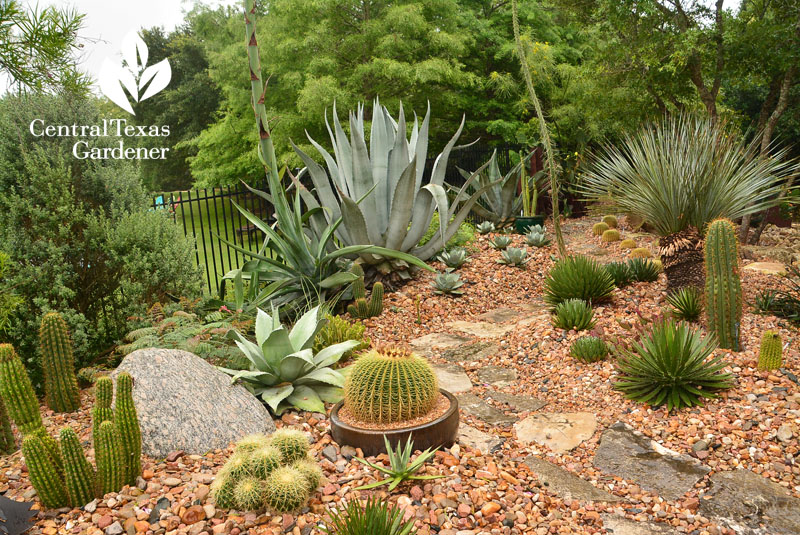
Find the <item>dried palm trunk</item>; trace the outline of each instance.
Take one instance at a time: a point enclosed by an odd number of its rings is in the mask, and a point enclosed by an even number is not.
[[[660,239],[660,255],[668,283],[668,290],[676,290],[690,285],[700,289],[704,288],[705,282],[703,246],[703,240],[697,228],[693,227],[688,228]]]

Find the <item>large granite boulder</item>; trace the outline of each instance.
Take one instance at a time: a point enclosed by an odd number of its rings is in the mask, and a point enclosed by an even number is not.
[[[248,434],[274,432],[275,426],[268,411],[261,402],[240,385],[231,385],[231,378],[194,354],[178,350],[156,349],[141,349],[128,355],[113,374],[112,378],[122,371],[130,373],[134,381],[133,396],[141,427],[143,454],[162,459],[171,451],[182,450],[191,454],[203,454],[210,450],[222,448]]]

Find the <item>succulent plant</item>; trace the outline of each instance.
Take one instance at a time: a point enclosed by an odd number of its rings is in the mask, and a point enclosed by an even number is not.
[[[484,221],[475,226],[479,234],[484,235],[494,232],[496,230],[495,226],[492,222],[488,221]]]
[[[254,433],[246,436],[236,443],[234,453],[249,453],[258,449],[269,446],[269,436],[259,433]]]
[[[631,283],[632,277],[627,263],[621,262],[610,262],[604,266],[606,270],[612,278],[616,287],[621,289]]]
[[[606,224],[610,228],[617,228],[618,224],[617,218],[613,215],[607,215],[602,218],[602,222]]]
[[[579,255],[559,259],[549,272],[544,283],[545,289],[544,301],[550,305],[554,306],[565,300],[574,298],[594,303],[609,299],[614,289],[614,281],[605,268],[593,259]]]
[[[717,219],[709,225],[705,241],[706,288],[705,293],[707,323],[709,331],[715,333],[720,347],[739,351],[739,338],[742,313],[742,291],[739,270],[739,257],[736,230],[732,222],[725,219]]]
[[[494,249],[503,250],[509,246],[512,242],[512,238],[510,236],[502,235],[498,235],[489,241],[490,244]]]
[[[293,429],[283,428],[274,432],[270,438],[270,445],[278,450],[281,455],[282,464],[289,464],[306,458],[309,451],[309,437],[306,433]]]
[[[538,248],[547,246],[552,242],[545,234],[543,230],[540,232],[532,228],[525,236],[525,240],[527,245]],[[541,228],[537,225],[536,227]]]
[[[439,255],[439,260],[449,268],[456,269],[462,266],[467,260],[467,251],[462,247],[454,247],[453,249],[444,252]]]
[[[350,270],[350,272],[357,277],[351,284],[352,295],[354,302],[347,307],[348,312],[352,317],[363,319],[378,316],[383,312],[383,303],[384,289],[382,283],[376,282],[373,286],[369,300],[366,299],[366,290],[364,280],[364,271],[360,264],[354,262]]]
[[[629,253],[629,258],[652,258],[652,253],[650,249],[645,247],[639,247],[632,249]]]
[[[11,421],[4,403],[0,396],[0,454],[12,454],[16,449],[16,444],[14,434],[11,425]]]
[[[56,312],[48,312],[42,319],[39,335],[42,360],[42,368],[45,380],[46,401],[49,407],[57,412],[72,412],[80,408],[80,398],[74,366],[73,348],[66,323],[60,314]]]
[[[573,329],[578,331],[592,328],[595,323],[593,320],[593,309],[587,302],[580,299],[569,299],[556,305],[552,319],[555,327],[569,330]]]
[[[395,506],[390,506],[386,500],[373,495],[369,497],[363,509],[358,500],[350,500],[344,512],[331,512],[331,523],[323,529],[326,534],[334,535],[370,535],[374,534],[387,535],[413,535],[417,532],[414,529],[414,517],[404,522],[404,510]]]
[[[309,495],[309,482],[301,471],[289,466],[283,466],[272,472],[269,477],[264,483],[264,502],[272,509],[280,513],[290,513],[298,510],[307,502]]]
[[[668,409],[696,406],[702,404],[702,399],[717,397],[717,391],[729,388],[733,385],[733,376],[722,371],[728,365],[718,356],[710,357],[717,346],[712,338],[704,336],[684,323],[675,323],[671,318],[654,323],[651,331],[644,334],[639,342],[633,344],[630,350],[621,348],[617,361],[619,377],[613,388],[621,391],[629,398],[655,406],[666,404]]]
[[[39,410],[39,405],[31,382],[22,362],[10,344],[0,344],[0,395],[6,405],[9,415],[24,436],[43,428],[42,419]]]
[[[57,464],[39,434],[29,434],[23,438],[21,449],[27,466],[30,479],[43,505],[48,508],[60,508],[66,506],[69,502],[66,488]]]
[[[314,340],[313,351],[316,354],[330,346],[350,340],[358,341],[359,345],[342,354],[342,360],[346,360],[358,352],[369,347],[370,343],[370,339],[364,335],[365,331],[365,325],[359,321],[350,322],[346,318],[336,315],[326,315],[327,321],[323,327],[317,334]]]
[[[774,331],[769,330],[764,332],[761,343],[758,364],[758,370],[774,370],[780,368],[782,364],[782,355],[783,343],[780,334]]]
[[[681,320],[692,322],[696,322],[699,318],[703,310],[701,293],[694,287],[690,286],[686,286],[668,294],[666,299],[672,308],[672,315]]]
[[[126,482],[127,466],[125,454],[117,428],[112,421],[104,421],[98,428],[97,434],[94,438],[98,484],[102,495],[120,490]]]
[[[652,282],[657,280],[662,267],[654,260],[642,258],[629,258],[626,263],[632,280],[638,282]]]
[[[248,461],[250,451],[243,453],[236,453],[230,457],[228,461],[225,465],[226,470],[232,478],[237,480],[247,475],[250,475],[250,467]]]
[[[599,338],[594,336],[585,336],[575,340],[570,347],[570,355],[574,358],[585,363],[593,363],[605,359],[609,351],[606,342]]]
[[[215,500],[215,503],[218,508],[230,509],[236,506],[235,490],[238,480],[232,476],[230,469],[226,465],[218,472],[211,486],[211,493]]]
[[[510,247],[502,251],[501,258],[497,261],[502,264],[511,265],[517,267],[523,267],[529,260],[527,250],[524,248],[518,248]]]
[[[239,509],[252,511],[263,509],[266,499],[266,493],[264,481],[252,476],[247,476],[240,479],[236,484],[233,491],[234,501]]]
[[[122,372],[117,377],[116,403],[114,420],[124,454],[126,470],[125,483],[134,484],[141,471],[141,433],[137,414],[132,395],[133,381],[131,375],[126,372]]]
[[[415,475],[429,459],[433,457],[438,447],[432,450],[430,448],[420,453],[414,461],[409,463],[414,448],[410,433],[405,444],[398,442],[396,450],[392,448],[388,438],[384,435],[385,446],[390,464],[389,468],[375,464],[360,458],[356,457],[356,461],[375,469],[379,472],[388,476],[387,478],[365,485],[356,488],[355,490],[364,490],[379,487],[386,484],[390,493],[401,483],[408,480],[427,480],[445,477],[440,475]]]
[[[96,479],[94,469],[86,458],[77,435],[71,428],[65,427],[60,432],[59,439],[64,466],[64,480],[69,502],[74,507],[81,507],[92,501],[96,496]]]
[[[101,424],[106,421],[113,421],[114,414],[111,407],[113,396],[113,382],[111,378],[107,376],[101,376],[96,380],[94,389],[95,393],[95,403],[91,411],[92,417],[92,423],[93,437],[97,437],[97,432]]]
[[[363,353],[353,366],[345,385],[344,404],[354,417],[362,422],[387,424],[409,420],[428,413],[435,405],[439,395],[438,383],[432,368],[428,362],[415,354],[400,348],[387,347]]]
[[[303,475],[307,483],[307,491],[309,495],[315,491],[321,484],[323,476],[322,470],[317,462],[310,458],[306,458],[292,464],[291,466]]]
[[[324,325],[324,319],[319,317],[319,307],[314,307],[300,317],[290,331],[280,324],[280,310],[274,310],[271,315],[258,308],[255,325],[256,342],[249,340],[237,331],[233,332],[236,344],[250,363],[250,370],[219,369],[232,376],[234,381],[241,379],[249,390],[262,399],[276,415],[291,407],[314,412],[325,412],[324,401],[333,403],[341,400],[341,387],[344,383],[344,375],[330,367],[338,361],[344,353],[357,347],[361,342],[350,340],[330,346],[315,354],[312,348],[316,335]]]
[[[609,230],[609,225],[605,224],[607,223],[600,222],[593,225],[592,230],[592,234],[595,236],[602,236],[602,235],[605,231]]]
[[[637,246],[636,241],[630,238],[627,238],[623,240],[619,244],[621,248],[631,249],[635,249]]]
[[[601,237],[601,241],[605,243],[615,242],[620,241],[620,232],[615,229],[610,229],[605,231],[604,231]]]
[[[449,271],[444,273],[440,273],[435,276],[431,285],[434,289],[434,293],[440,295],[461,295],[464,293],[459,288],[464,284],[459,274],[450,272]]]

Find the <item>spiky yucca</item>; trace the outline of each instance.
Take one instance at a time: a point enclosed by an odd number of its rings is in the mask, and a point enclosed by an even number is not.
[[[111,406],[113,398],[113,382],[111,378],[107,376],[98,377],[95,383],[95,403],[92,409],[92,423],[93,437],[96,437],[99,427],[103,422],[112,421],[114,415]]]
[[[673,316],[679,319],[691,322],[696,322],[699,318],[703,310],[702,301],[702,297],[698,289],[692,286],[686,286],[668,294],[667,301],[671,306]]]
[[[632,279],[632,275],[628,267],[628,264],[623,262],[611,262],[604,266],[606,270],[612,278],[616,287],[618,288],[622,288],[630,284]]]
[[[356,419],[364,422],[379,423],[392,423],[412,419],[427,413],[435,406],[439,394],[436,376],[428,362],[415,354],[400,348],[387,347],[377,350],[372,350],[361,355],[354,365],[345,383],[344,392],[344,405]]]
[[[22,362],[10,344],[0,344],[0,394],[12,419],[23,434],[29,434],[43,427],[37,399],[29,377]]]
[[[782,353],[783,343],[780,334],[774,331],[768,330],[763,335],[761,343],[758,364],[758,370],[772,370],[780,368],[782,364]]]
[[[126,372],[121,372],[117,378],[116,405],[115,409],[114,422],[117,428],[121,445],[123,449],[126,471],[124,481],[132,485],[141,472],[141,433],[138,421],[138,417],[132,396],[133,380],[131,375]]]
[[[595,260],[581,255],[561,258],[550,270],[545,281],[545,294],[544,299],[549,305],[554,306],[563,301],[574,298],[594,303],[609,299],[614,289],[614,281],[605,268]]]
[[[117,492],[124,486],[127,471],[125,455],[116,426],[110,421],[104,421],[99,426],[94,440],[97,469],[98,485],[102,495],[112,492]]]
[[[592,230],[592,234],[595,236],[603,236],[601,235],[611,227],[605,223],[601,222],[593,225]]]
[[[618,224],[617,218],[613,215],[607,215],[602,218],[602,222],[608,225],[608,227],[613,228],[617,228]]]
[[[579,299],[569,299],[556,305],[552,319],[553,323],[555,327],[568,330],[573,329],[579,331],[589,329],[593,327],[595,323],[593,320],[593,308],[586,302]]]
[[[736,236],[736,229],[731,221],[724,219],[717,219],[710,224],[706,235],[705,244],[706,287],[705,295],[708,330],[716,335],[720,347],[739,351],[739,335],[742,313],[742,291],[739,272],[738,242]]]
[[[274,432],[271,436],[270,441],[270,445],[280,451],[282,463],[289,464],[307,457],[309,450],[309,438],[307,434],[299,430],[286,428],[282,428]]]
[[[26,462],[30,479],[43,505],[49,508],[60,508],[66,506],[69,502],[67,491],[58,469],[57,465],[40,436],[31,433],[22,440],[22,452]]]
[[[608,345],[601,339],[594,336],[584,336],[574,341],[570,348],[570,355],[574,358],[585,363],[593,363],[605,359],[608,353]]]
[[[264,500],[269,507],[279,513],[291,513],[303,507],[308,499],[308,491],[309,483],[301,471],[291,467],[286,466],[273,471],[264,484]]]
[[[610,229],[603,232],[601,237],[601,241],[605,243],[616,242],[620,240],[620,234],[618,230],[614,229]]]
[[[81,507],[94,499],[96,494],[96,480],[94,470],[86,458],[83,451],[77,435],[71,428],[65,427],[59,433],[61,452],[64,463],[64,480],[70,504],[74,507]]]
[[[656,260],[641,258],[629,258],[626,263],[632,280],[638,282],[652,282],[657,280],[662,267]]]
[[[80,398],[74,366],[73,348],[66,323],[61,315],[56,312],[48,312],[42,319],[39,335],[47,405],[56,412],[72,412],[80,408]]]
[[[632,249],[636,248],[638,246],[637,245],[636,241],[630,238],[627,238],[623,240],[619,244],[621,248]]]
[[[628,257],[635,258],[652,258],[652,253],[649,248],[643,247],[638,247],[631,250]]]

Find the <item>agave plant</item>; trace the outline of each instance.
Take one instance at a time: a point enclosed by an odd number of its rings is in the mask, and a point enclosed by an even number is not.
[[[618,288],[622,288],[630,284],[633,278],[631,271],[628,264],[624,262],[610,262],[604,266],[606,271],[607,271],[614,281],[615,286]]]
[[[702,248],[698,245],[707,224],[718,218],[736,219],[774,206],[785,180],[800,169],[799,162],[787,159],[788,148],[776,149],[766,158],[760,156],[760,140],[757,135],[749,142],[723,121],[686,115],[668,117],[656,125],[649,125],[634,134],[627,134],[620,145],[607,147],[604,154],[596,158],[584,176],[583,191],[590,200],[611,199],[619,211],[640,216],[661,236],[661,256],[671,286],[681,287],[687,284],[702,286]]]
[[[296,146],[295,150],[305,164],[315,188],[313,193],[295,181],[307,207],[312,210],[321,206],[326,209],[311,216],[312,224],[320,228],[342,219],[343,224],[335,230],[336,237],[345,246],[371,244],[410,254],[422,260],[428,260],[441,250],[457,231],[475,203],[492,184],[487,184],[468,196],[467,189],[487,166],[488,162],[474,172],[450,201],[444,187],[444,179],[449,156],[464,126],[464,118],[455,134],[436,158],[428,184],[422,185],[429,140],[430,107],[420,125],[415,115],[410,139],[406,139],[406,119],[401,103],[397,122],[390,115],[388,110],[375,99],[373,107],[369,149],[365,137],[364,106],[349,114],[350,140],[340,124],[335,105],[333,111],[333,127],[326,121],[333,150],[333,156],[312,138],[308,138],[327,164],[327,171]],[[398,271],[405,274],[407,264],[387,255],[366,252],[360,256],[366,264],[373,265],[383,273]],[[436,236],[423,245],[418,245],[428,229],[435,210],[438,210],[440,227]]]
[[[390,464],[390,468],[375,464],[356,456],[355,460],[386,475],[386,478],[357,488],[354,490],[364,490],[378,487],[387,484],[390,492],[405,480],[427,480],[446,477],[442,475],[415,475],[425,463],[434,456],[438,448],[424,450],[414,461],[409,463],[414,449],[410,433],[405,444],[398,443],[396,450],[392,449],[390,442],[384,434],[385,445]]]
[[[667,302],[672,306],[672,314],[679,319],[691,322],[696,322],[699,318],[703,310],[702,297],[701,293],[695,287],[685,287],[670,293],[667,297]]]
[[[475,186],[470,188],[470,191],[486,186],[485,192],[481,196],[479,202],[473,205],[472,210],[477,216],[487,221],[492,222],[495,228],[501,229],[510,224],[523,208],[524,196],[517,193],[518,187],[522,174],[528,180],[529,188],[540,194],[547,188],[546,176],[542,181],[542,173],[537,177],[528,176],[522,169],[527,163],[533,154],[532,152],[523,157],[507,174],[502,175],[498,164],[496,151],[494,151],[484,172],[480,174]],[[466,171],[458,169],[462,176],[468,180],[472,175]]]
[[[590,304],[581,299],[568,299],[556,305],[552,318],[553,325],[558,328],[569,330],[574,329],[578,331],[589,329],[595,325],[593,309]]]
[[[453,273],[448,271],[448,272],[437,274],[434,280],[431,284],[434,289],[434,293],[440,295],[461,295],[464,293],[459,288],[465,283],[460,278],[460,274]]]
[[[550,239],[545,236],[544,230],[538,231],[537,229],[541,229],[543,228],[537,225],[532,227],[529,231],[525,236],[525,238],[527,245],[538,248],[547,246],[551,243]]]
[[[312,412],[325,412],[324,402],[334,403],[341,400],[344,377],[340,372],[331,368],[343,355],[361,344],[361,340],[349,340],[329,346],[315,354],[312,348],[317,334],[323,327],[327,320],[320,318],[320,307],[315,307],[301,316],[291,329],[287,330],[280,322],[278,310],[274,308],[271,315],[259,309],[255,321],[255,342],[249,340],[237,331],[233,331],[235,342],[251,365],[248,370],[219,369],[232,376],[234,382],[239,379],[255,395],[261,398],[275,414],[279,415],[291,407]]]
[[[517,267],[522,267],[529,261],[527,249],[523,248],[510,247],[502,251],[501,258],[497,261],[502,264],[511,265]]]
[[[545,301],[553,307],[565,300],[574,298],[596,303],[610,298],[615,287],[614,281],[608,271],[594,259],[580,255],[561,258],[550,270],[545,281]]]
[[[494,232],[496,229],[495,225],[489,221],[483,221],[476,226],[476,230],[477,230],[479,234],[484,235]]]
[[[467,251],[462,247],[454,247],[452,250],[443,252],[439,256],[439,260],[450,268],[456,269],[462,266],[467,260]]]
[[[508,236],[502,235],[498,235],[489,241],[490,245],[494,248],[499,250],[503,250],[507,248],[512,242],[512,238]]]

